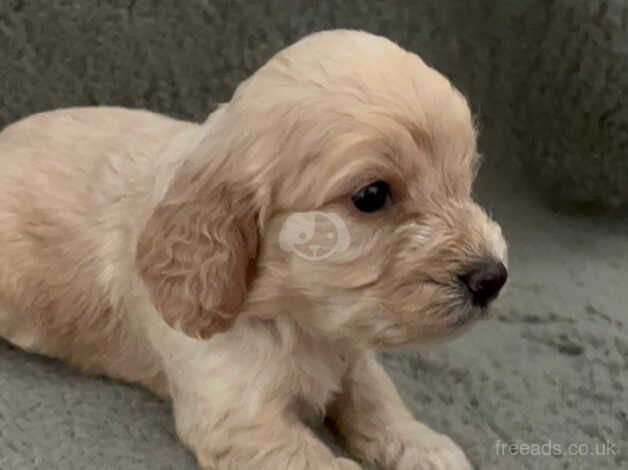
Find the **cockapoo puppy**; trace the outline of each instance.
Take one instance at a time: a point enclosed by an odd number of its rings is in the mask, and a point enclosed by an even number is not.
[[[481,317],[506,280],[506,245],[498,225],[472,200],[471,189],[477,165],[476,136],[467,102],[445,77],[390,41],[364,32],[340,30],[314,34],[281,51],[238,87],[232,99],[199,125],[143,111],[101,107],[66,109],[34,115],[6,128],[0,135],[0,336],[23,349],[62,359],[88,372],[138,383],[173,401],[178,435],[195,453],[202,469],[343,470],[362,468],[355,462],[335,456],[303,422],[309,416],[325,417],[333,423],[357,457],[386,470],[462,470],[472,468],[463,452],[447,437],[414,420],[372,352],[388,346],[436,341],[460,334]]]

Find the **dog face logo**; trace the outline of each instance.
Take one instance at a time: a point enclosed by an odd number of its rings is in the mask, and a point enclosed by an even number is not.
[[[287,218],[283,225],[279,235],[279,242],[281,249],[287,252],[293,252],[300,257],[312,261],[323,260],[335,254],[344,252],[348,249],[350,241],[349,230],[343,219],[333,212],[312,211],[306,212],[294,213]]]

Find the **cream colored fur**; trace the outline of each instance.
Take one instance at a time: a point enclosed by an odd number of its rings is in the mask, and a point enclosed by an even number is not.
[[[466,101],[441,74],[386,39],[353,30],[313,34],[279,53],[237,89],[232,99],[199,126],[147,112],[104,107],[67,109],[34,115],[6,128],[0,135],[0,335],[22,348],[65,360],[87,371],[139,383],[173,401],[178,432],[204,469],[358,469],[358,464],[334,456],[303,423],[305,416],[326,416],[334,422],[357,457],[389,470],[462,470],[471,468],[462,451],[448,438],[413,420],[372,352],[381,347],[446,339],[467,329],[484,311],[473,306],[457,277],[470,265],[488,257],[505,261],[506,247],[499,228],[471,199],[471,187],[477,164],[474,129]],[[334,212],[346,223],[351,238],[347,249],[323,260],[309,260],[280,248],[280,228],[291,214],[308,211]],[[355,210],[350,194],[375,179],[389,182],[393,194],[390,206],[369,215]]]

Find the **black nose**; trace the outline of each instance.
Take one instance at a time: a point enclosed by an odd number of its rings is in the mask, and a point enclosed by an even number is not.
[[[507,279],[507,270],[503,263],[498,261],[490,261],[488,262],[483,262],[473,266],[469,271],[460,277],[463,283],[467,286],[473,297],[473,304],[484,307],[497,296]]]

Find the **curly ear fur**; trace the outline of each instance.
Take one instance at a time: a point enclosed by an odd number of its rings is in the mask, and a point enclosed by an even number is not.
[[[257,249],[257,231],[254,212],[251,203],[229,183],[223,168],[210,173],[207,168],[193,170],[189,161],[179,170],[165,196],[148,221],[139,238],[136,264],[156,307],[169,325],[193,337],[207,338],[216,333],[228,329],[234,321],[247,293],[247,282]]]

